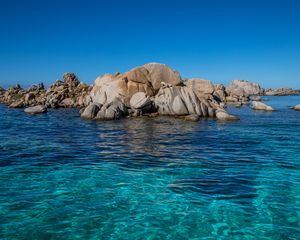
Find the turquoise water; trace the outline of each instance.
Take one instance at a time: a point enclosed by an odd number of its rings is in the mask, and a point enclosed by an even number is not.
[[[222,123],[212,120],[204,120],[196,123],[170,118],[146,118],[104,122],[85,121],[79,118],[77,110],[68,109],[52,110],[45,115],[29,116],[19,109],[10,109],[0,105],[0,239],[300,239],[300,113],[286,107],[300,103],[300,97],[268,97],[266,102],[279,110],[271,113],[255,112],[248,107],[231,108],[227,111],[241,116],[241,121]]]

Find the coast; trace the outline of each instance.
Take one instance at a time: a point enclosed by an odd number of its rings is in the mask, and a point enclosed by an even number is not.
[[[239,116],[234,116],[226,112],[226,105],[233,104],[237,107],[251,103],[254,110],[273,111],[273,108],[261,102],[261,96],[273,96],[300,95],[300,91],[287,88],[283,88],[275,90],[262,88],[259,84],[250,82],[245,80],[233,80],[231,84],[226,87],[221,84],[214,84],[208,80],[197,78],[187,79],[183,79],[178,72],[164,64],[154,63],[147,64],[134,68],[125,73],[106,74],[97,78],[93,84],[89,86],[79,80],[74,73],[65,73],[62,80],[58,80],[46,90],[43,83],[24,89],[18,84],[7,89],[0,88],[0,103],[4,104],[12,108],[24,108],[26,113],[34,114],[46,112],[48,108],[78,108],[81,118],[95,120],[110,120],[119,119],[124,117],[153,116],[165,115],[177,117],[192,121],[197,121],[202,118],[214,118],[220,120],[238,120]],[[299,105],[292,107],[296,110],[300,109]]]

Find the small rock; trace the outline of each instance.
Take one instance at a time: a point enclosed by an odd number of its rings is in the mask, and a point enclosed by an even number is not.
[[[132,96],[130,100],[130,104],[131,108],[135,109],[144,110],[144,111],[150,109],[151,109],[151,102],[150,97],[149,97],[143,92],[137,92]]]
[[[200,119],[199,115],[193,114],[189,115],[188,115],[184,117],[185,120],[190,121],[196,122],[200,120]]]
[[[239,120],[239,117],[232,115],[228,114],[225,110],[221,109],[220,109],[216,111],[216,117],[218,120],[225,121],[234,121]]]
[[[255,110],[270,111],[274,111],[274,109],[272,107],[265,104],[261,102],[256,101],[252,101],[252,109]]]
[[[294,105],[293,109],[299,111],[300,111],[300,104],[299,104],[295,106]]]
[[[43,105],[37,105],[37,106],[25,108],[24,111],[25,112],[29,114],[38,114],[47,112],[47,108]]]

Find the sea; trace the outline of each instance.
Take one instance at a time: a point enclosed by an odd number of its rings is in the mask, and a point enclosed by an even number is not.
[[[263,97],[264,102],[277,110],[273,112],[253,111],[249,105],[238,108],[228,105],[227,112],[240,116],[240,121],[222,122],[212,119],[204,119],[198,122],[190,122],[170,117],[146,117],[99,122],[80,119],[78,109],[65,109],[49,110],[47,114],[35,115],[25,114],[22,109],[12,109],[0,104],[0,239],[64,239],[140,239],[144,240],[157,239],[194,239],[250,239],[279,240],[300,239],[300,111],[294,111],[289,107],[300,103],[300,96],[287,96],[283,97]]]

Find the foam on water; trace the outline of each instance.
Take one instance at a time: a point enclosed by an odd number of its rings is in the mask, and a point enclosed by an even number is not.
[[[21,109],[10,109],[0,105],[0,239],[299,239],[300,205],[300,112],[293,111],[287,106],[300,104],[300,97],[267,97],[265,102],[278,110],[270,113],[252,111],[249,107],[229,108],[228,111],[241,116],[241,121],[224,123],[213,120],[204,120],[194,123],[168,117],[131,119],[108,122],[85,121],[78,117],[78,111],[69,109],[51,110],[47,114],[32,116],[24,114]]]

